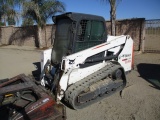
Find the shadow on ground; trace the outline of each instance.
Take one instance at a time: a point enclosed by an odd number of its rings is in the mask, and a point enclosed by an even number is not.
[[[137,65],[138,73],[139,71],[140,77],[142,77],[143,78],[154,86],[154,88],[159,89],[160,91],[160,65],[158,64],[151,64],[145,63],[141,63]]]

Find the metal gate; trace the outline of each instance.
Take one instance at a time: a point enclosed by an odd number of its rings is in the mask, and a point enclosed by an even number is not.
[[[146,20],[145,23],[145,37],[144,48],[144,52],[160,52],[160,19],[156,19],[152,20]]]

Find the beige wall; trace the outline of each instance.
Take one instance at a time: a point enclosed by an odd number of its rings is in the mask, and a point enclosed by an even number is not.
[[[130,35],[134,41],[134,50],[141,50],[142,48],[142,40],[143,40],[145,36],[144,37],[144,32],[145,28],[144,27],[145,23],[145,19],[143,18],[136,18],[134,19],[117,20],[116,23],[116,35]],[[111,32],[111,25],[110,21],[106,21],[107,28],[109,35]]]
[[[16,27],[11,26],[7,27],[1,27],[0,30],[0,44],[3,45],[3,44],[8,45],[8,44],[11,45],[29,46],[36,46],[36,47],[38,46],[37,35],[37,28],[36,26],[24,27]],[[51,41],[54,39],[54,35],[55,27],[54,25],[47,25],[45,30],[44,28],[41,33],[42,35],[42,45],[43,47],[47,47],[51,46],[53,42]]]
[[[38,46],[37,35],[37,28],[36,26],[26,27],[16,27],[10,26],[8,27],[1,27],[0,30],[0,43],[1,45],[5,44],[6,45],[10,44],[23,46]],[[145,19],[143,18],[138,18],[136,19],[131,19],[121,20],[117,20],[116,25],[116,35],[120,35],[124,34],[125,35],[129,35],[133,38],[135,45],[134,49],[137,50],[141,50],[141,42],[144,37],[144,35],[143,35]],[[52,46],[55,36],[55,25],[47,25],[45,30],[42,31],[42,45],[43,47],[47,47]],[[110,21],[106,21],[107,28],[108,32],[110,35],[111,27]]]

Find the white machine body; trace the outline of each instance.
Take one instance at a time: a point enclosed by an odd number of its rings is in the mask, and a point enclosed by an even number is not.
[[[131,37],[127,35],[122,35],[120,36],[108,36],[108,38],[106,42],[101,44],[87,49],[64,57],[62,59],[61,65],[61,69],[63,72],[63,73],[59,81],[60,91],[57,95],[57,99],[60,100],[64,97],[64,94],[66,90],[69,85],[73,84],[89,75],[102,68],[108,64],[110,64],[110,63],[104,60],[103,61],[99,63],[88,67],[82,68],[80,68],[80,65],[83,64],[88,57],[95,55],[104,51],[106,56],[107,52],[113,52],[113,55],[116,55],[120,50],[122,48],[121,52],[118,55],[117,60],[120,65],[124,68],[125,72],[131,71],[133,64],[133,41]],[[44,67],[44,66],[48,60],[51,60],[51,49],[50,49],[42,52],[41,61],[41,68],[45,68]],[[41,82],[43,86],[44,85],[45,87],[45,82],[42,78]],[[110,61],[115,61],[114,59]],[[41,70],[44,71],[43,69]]]

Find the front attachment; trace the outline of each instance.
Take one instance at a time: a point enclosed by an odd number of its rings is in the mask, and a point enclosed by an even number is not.
[[[63,105],[59,104],[57,104],[50,93],[51,92],[48,92],[40,86],[36,85],[34,81],[30,78],[26,76],[23,74],[22,74],[7,80],[1,82],[0,87],[0,118],[2,118],[5,120],[38,120],[64,120],[66,119],[65,111],[65,107]]]

